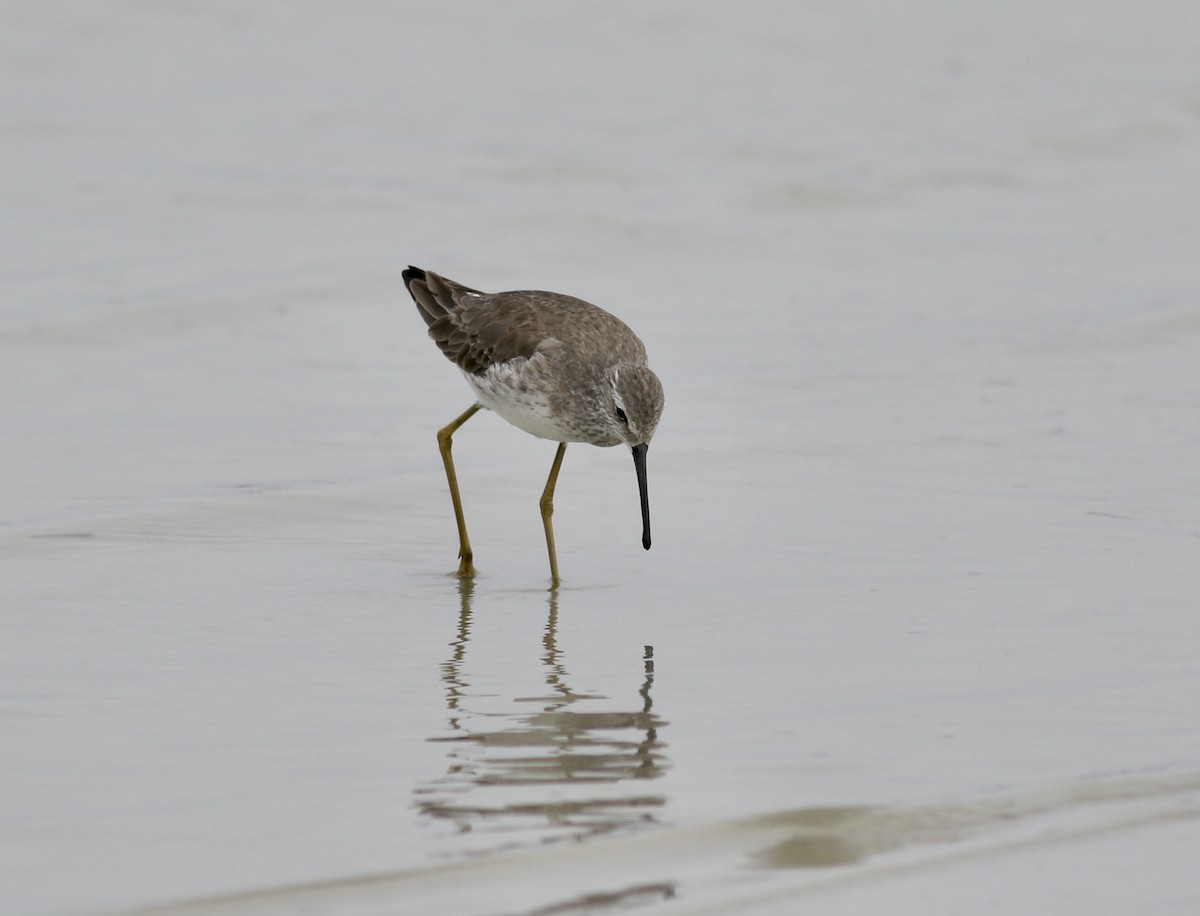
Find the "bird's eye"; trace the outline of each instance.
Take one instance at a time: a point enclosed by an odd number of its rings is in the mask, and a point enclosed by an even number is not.
[[[628,421],[627,416],[624,410],[618,405],[615,409],[616,416],[621,423],[627,425]]]

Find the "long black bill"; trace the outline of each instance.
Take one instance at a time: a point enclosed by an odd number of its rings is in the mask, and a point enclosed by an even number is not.
[[[643,443],[632,447],[632,452],[638,481],[643,525],[642,545],[646,550],[650,549],[651,543],[649,510],[646,469],[646,457],[649,444]]]

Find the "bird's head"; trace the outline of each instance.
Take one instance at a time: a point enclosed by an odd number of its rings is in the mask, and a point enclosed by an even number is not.
[[[609,425],[615,438],[632,448],[641,445],[648,445],[657,427],[664,405],[663,388],[657,376],[646,365],[634,364],[620,364],[609,370],[605,394]]]
[[[651,542],[646,469],[646,457],[649,443],[657,427],[664,405],[663,388],[657,376],[646,366],[639,364],[622,364],[612,368],[609,373],[606,397],[609,419],[616,437],[631,448],[637,474],[643,524],[642,545],[649,550]]]

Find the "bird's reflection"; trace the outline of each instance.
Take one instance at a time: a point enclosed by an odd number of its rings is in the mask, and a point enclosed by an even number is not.
[[[660,733],[665,724],[653,711],[654,647],[644,646],[640,681],[629,693],[640,698],[625,709],[588,710],[607,698],[595,693],[574,690],[557,638],[558,594],[550,591],[547,623],[535,658],[548,689],[542,697],[509,697],[512,710],[496,712],[492,695],[486,712],[471,710],[465,663],[472,622],[473,582],[460,579],[460,611],[449,658],[441,665],[450,733],[428,739],[449,744],[447,773],[416,788],[416,806],[425,817],[454,825],[453,851],[475,853],[635,829],[656,824],[666,799],[648,785],[668,768]]]

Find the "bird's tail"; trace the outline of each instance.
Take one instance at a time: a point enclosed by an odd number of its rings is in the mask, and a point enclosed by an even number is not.
[[[436,274],[410,265],[402,274],[403,280],[418,309],[427,325],[431,326],[458,308],[457,296],[464,293],[472,293],[476,291]]]

